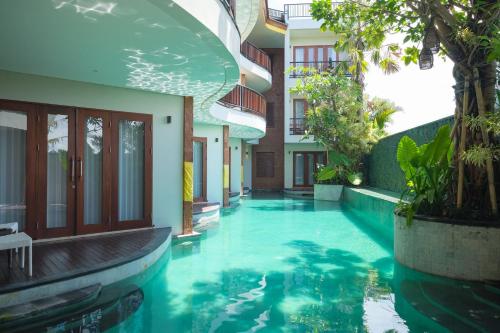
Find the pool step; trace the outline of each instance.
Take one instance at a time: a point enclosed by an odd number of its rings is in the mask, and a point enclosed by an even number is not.
[[[37,318],[31,317],[28,313],[23,321],[9,322],[0,325],[0,332],[18,333],[19,332],[44,332],[61,331],[62,326],[65,332],[98,332],[105,331],[125,320],[137,311],[143,302],[144,298],[144,293],[140,288],[133,284],[127,285],[118,285],[114,287],[107,287],[98,292],[96,298],[87,302],[80,302],[72,303],[67,306],[62,306],[58,312],[45,312]]]
[[[57,316],[63,313],[75,311],[94,303],[100,294],[102,288],[101,284],[95,284],[88,287],[63,293],[55,296],[41,299],[9,307],[0,308],[0,330],[11,327],[18,327],[23,325],[28,322],[36,322],[48,318]]]
[[[404,297],[416,310],[446,328],[454,332],[487,331],[500,326],[499,305],[500,295],[494,293],[481,286],[446,286],[438,283],[404,280],[401,284],[401,290]]]

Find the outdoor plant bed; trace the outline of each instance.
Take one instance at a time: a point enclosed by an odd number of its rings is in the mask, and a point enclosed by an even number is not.
[[[416,270],[450,278],[477,281],[500,281],[500,263],[498,259],[500,255],[500,227],[486,222],[477,222],[420,216],[415,214],[409,226],[405,216],[394,214],[394,256],[402,264]]]
[[[330,184],[314,184],[314,199],[316,200],[333,201],[338,201],[341,199],[344,185]]]

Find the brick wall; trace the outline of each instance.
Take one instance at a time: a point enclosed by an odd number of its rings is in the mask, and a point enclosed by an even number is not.
[[[259,140],[259,144],[252,147],[252,185],[253,189],[282,189],[284,178],[284,118],[284,49],[280,48],[263,49],[271,57],[272,67],[272,88],[263,94],[268,103],[273,103],[274,113],[274,128],[267,127],[265,136]],[[256,177],[256,156],[258,152],[270,152],[274,153],[274,177]]]

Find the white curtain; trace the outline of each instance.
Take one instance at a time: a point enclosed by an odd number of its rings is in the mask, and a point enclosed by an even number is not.
[[[143,122],[122,120],[119,124],[119,190],[119,221],[140,220],[144,219],[144,183],[145,137],[144,139],[145,130]]]
[[[86,121],[85,131],[84,154],[84,224],[87,225],[99,224],[103,223],[102,218],[102,179],[103,157],[102,148],[103,150],[103,122],[102,118],[89,117]]]
[[[47,228],[56,228],[65,227],[67,223],[67,185],[69,168],[68,151],[68,115],[48,114],[48,121],[47,150],[47,211],[46,215],[47,221]]]
[[[25,175],[26,163],[26,145],[27,123],[27,115],[24,113],[0,110],[0,224],[6,223],[17,222],[20,230],[24,230],[26,213],[25,187],[26,181]]]
[[[296,154],[295,157],[295,184],[298,185],[304,185],[304,155],[302,154]]]

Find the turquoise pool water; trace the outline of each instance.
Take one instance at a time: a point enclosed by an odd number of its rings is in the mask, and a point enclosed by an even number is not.
[[[239,207],[223,211],[220,223],[205,231],[198,241],[173,242],[171,255],[146,283],[141,286],[145,298],[139,308],[109,332],[366,332],[388,332],[493,331],[500,328],[500,296],[496,288],[479,284],[470,284],[432,277],[406,269],[395,263],[390,243],[370,228],[366,222],[359,220],[338,204],[308,200],[286,199],[280,196],[267,195],[244,199]]]

